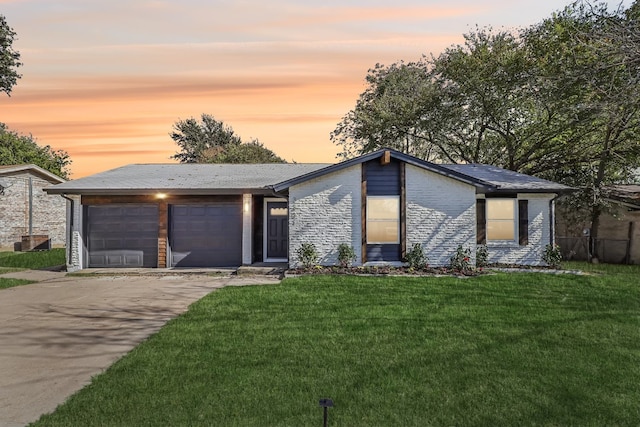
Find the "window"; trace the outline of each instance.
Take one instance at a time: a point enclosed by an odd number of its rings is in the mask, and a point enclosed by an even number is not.
[[[399,196],[369,196],[367,199],[367,222],[366,226],[367,234],[367,243],[374,244],[399,244],[400,226],[399,222],[400,212],[400,200]]]
[[[486,199],[486,236],[488,241],[515,241],[516,231],[516,199]]]

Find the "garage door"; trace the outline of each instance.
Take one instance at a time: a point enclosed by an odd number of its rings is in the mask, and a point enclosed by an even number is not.
[[[221,267],[238,266],[242,264],[242,208],[241,199],[221,202],[193,205],[171,205],[170,210],[170,235],[171,265],[181,267]]]
[[[158,241],[158,210],[157,205],[149,204],[129,204],[125,205],[103,205],[87,207],[87,226],[89,267],[157,267]]]

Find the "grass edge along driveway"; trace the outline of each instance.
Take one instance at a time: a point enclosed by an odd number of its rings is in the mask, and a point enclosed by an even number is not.
[[[118,426],[123,425],[321,425],[322,415],[318,399],[332,397],[336,406],[330,409],[330,425],[356,426],[411,425],[593,425],[637,425],[640,415],[640,293],[637,282],[640,267],[616,268],[601,276],[529,274],[500,274],[469,279],[443,278],[374,278],[329,276],[286,279],[281,285],[268,287],[226,288],[199,301],[187,313],[175,319],[58,408],[54,414],[43,416],[36,425]]]

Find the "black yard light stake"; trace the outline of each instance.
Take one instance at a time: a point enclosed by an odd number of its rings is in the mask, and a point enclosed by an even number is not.
[[[324,418],[323,427],[327,427],[328,419],[328,409],[329,407],[333,407],[334,405],[333,401],[330,399],[326,398],[324,399],[320,399],[319,404],[320,406],[324,408]]]

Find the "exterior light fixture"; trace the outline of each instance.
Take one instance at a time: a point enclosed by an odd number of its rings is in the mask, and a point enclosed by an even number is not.
[[[324,414],[323,423],[323,427],[327,427],[328,423],[328,408],[334,406],[332,399],[326,398],[322,399],[320,399],[319,404],[320,407],[323,407]]]
[[[167,194],[165,193],[158,193],[154,196],[158,199],[162,200],[166,198],[167,196]]]

